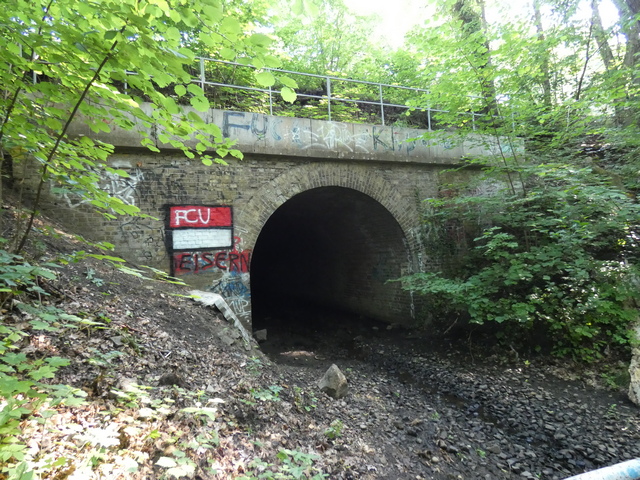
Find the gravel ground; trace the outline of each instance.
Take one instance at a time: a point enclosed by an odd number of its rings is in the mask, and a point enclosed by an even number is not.
[[[153,479],[168,478],[158,460],[168,458],[190,467],[183,478],[203,479],[268,478],[389,479],[558,479],[640,456],[640,411],[619,394],[593,388],[570,367],[550,358],[525,359],[470,352],[467,344],[452,343],[418,332],[311,310],[276,312],[282,322],[267,318],[268,341],[247,351],[239,340],[229,345],[234,329],[214,311],[183,296],[189,289],[148,282],[115,272],[94,261],[69,265],[51,287],[58,307],[90,319],[109,320],[107,328],[71,330],[63,336],[34,335],[25,349],[32,356],[53,348],[71,361],[59,380],[81,388],[89,395],[87,406],[58,411],[50,421],[56,427],[45,436],[35,432],[33,450],[74,459],[74,468],[60,467],[55,479]],[[351,387],[347,396],[336,401],[320,391],[316,383],[332,363],[345,373]],[[111,431],[118,439],[101,450],[102,463],[95,463],[95,451],[83,446],[87,431]],[[149,386],[147,403],[122,403],[112,392],[132,383]],[[216,409],[215,419],[203,423],[188,416],[183,409],[212,402]],[[4,320],[18,324],[26,320],[16,310]],[[25,436],[41,428],[35,420],[24,426]]]
[[[275,325],[263,348],[286,383],[312,386],[332,363],[338,364],[349,380],[350,393],[342,400],[323,400],[310,417],[318,424],[327,425],[338,418],[344,425],[343,434],[323,451],[324,469],[331,478],[360,478],[403,479],[407,478],[462,479],[562,478],[640,456],[640,410],[619,394],[595,389],[579,381],[566,381],[557,376],[572,374],[565,367],[547,359],[531,362],[490,358],[475,358],[454,345],[448,348],[415,332],[378,326],[347,324],[343,320],[330,322],[322,332],[291,328],[294,323]]]

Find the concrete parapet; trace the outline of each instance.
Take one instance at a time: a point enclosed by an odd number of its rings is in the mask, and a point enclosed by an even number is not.
[[[211,109],[200,116],[205,122],[217,125],[225,138],[235,139],[237,148],[246,153],[294,157],[302,159],[313,158],[448,165],[458,164],[465,157],[479,158],[522,149],[521,142],[516,146],[499,138],[474,135],[463,137],[455,133],[443,131],[431,131],[401,127],[346,123],[276,116],[254,113]],[[140,148],[143,136],[151,138],[157,148],[164,150],[174,149],[170,143],[160,141],[162,130],[156,125],[146,125],[127,114],[135,125],[130,131],[114,125],[108,125],[111,131],[91,131],[87,119],[80,116],[72,123],[69,134],[73,136],[84,135],[110,143],[119,148]],[[147,103],[141,106],[147,115],[152,115],[152,105]],[[192,139],[185,142],[187,146],[194,147],[198,140]],[[183,112],[195,111],[190,107],[183,107]]]

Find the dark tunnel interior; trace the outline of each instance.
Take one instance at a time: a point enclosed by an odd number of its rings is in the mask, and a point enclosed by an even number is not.
[[[341,187],[321,187],[298,194],[278,208],[265,224],[256,242],[251,262],[252,321],[254,329],[271,328],[274,322],[287,322],[287,316],[300,320],[318,322],[318,311],[342,312],[381,321],[393,322],[408,314],[408,303],[398,283],[390,284],[386,280],[399,277],[408,260],[402,229],[388,210],[371,197],[355,190]]]

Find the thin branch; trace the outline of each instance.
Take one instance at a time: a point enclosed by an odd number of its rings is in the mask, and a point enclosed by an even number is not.
[[[18,97],[22,89],[19,85],[9,103],[4,118],[0,127],[0,145],[4,134],[4,128],[7,124],[10,116],[15,106]]]
[[[496,139],[502,162],[504,165],[507,178],[509,182],[510,188],[514,196],[518,194],[517,193],[511,174],[511,168],[509,165],[501,144],[499,132],[498,131],[495,122],[490,122],[494,131],[494,135]],[[482,85],[483,80],[482,74],[465,53],[464,55],[479,81]],[[495,96],[491,102],[494,106],[495,110],[494,109],[495,114],[499,116],[499,110]],[[483,95],[483,99],[487,102],[487,106],[491,113],[491,108],[489,106],[489,100]],[[523,188],[523,194],[524,192],[524,183],[522,180],[521,173],[518,172]],[[514,151],[514,160],[517,164],[517,158]]]
[[[20,242],[16,248],[14,253],[18,253],[23,249],[32,228],[36,213],[36,209],[39,204],[48,169],[53,159],[57,153],[59,146],[66,134],[70,125],[91,88],[101,73],[106,64],[112,57],[118,44],[118,40],[116,40],[111,47],[108,54],[104,57],[90,81],[86,84],[84,89],[69,116],[66,123],[57,138],[43,165],[33,207],[29,219],[28,223],[23,234]],[[122,33],[126,25],[119,31]]]
[[[593,19],[592,17],[590,25],[588,38],[586,46],[586,55],[584,64],[580,78],[578,83],[578,87],[575,96],[576,101],[580,100],[583,82],[586,74],[587,67],[591,57],[590,52],[590,48],[593,30],[594,26]]]
[[[545,49],[541,55],[542,55],[541,65],[542,75],[543,101],[545,106],[550,107],[552,103],[552,92],[549,67],[550,68],[549,52]],[[544,46],[546,38],[542,22],[542,17],[540,7],[540,0],[534,0],[533,5],[534,15],[534,19],[539,43]]]
[[[1,126],[0,127],[0,142],[1,144],[4,133],[4,128],[7,124],[9,120],[10,116],[17,101],[17,99],[22,90],[22,85],[19,85],[15,92],[13,97],[7,108],[7,110]],[[50,0],[44,11],[43,18],[42,16],[41,22],[45,21],[51,7],[55,0]],[[35,48],[32,47],[31,54],[31,62],[35,62]],[[37,36],[42,35],[42,24],[37,31]],[[27,71],[24,69],[20,76],[21,79]]]

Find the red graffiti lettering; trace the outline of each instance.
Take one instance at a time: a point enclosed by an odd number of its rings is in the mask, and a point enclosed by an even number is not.
[[[239,273],[249,273],[252,251],[253,250],[247,249],[239,251],[238,247],[241,242],[240,237],[234,237],[234,248],[232,251],[204,252],[177,252],[173,254],[173,275],[178,276],[189,274],[200,273],[213,269]]]
[[[194,264],[193,256],[190,254],[175,254],[174,257],[174,274],[177,275],[183,274],[188,272],[194,270],[195,265]]]
[[[221,270],[240,273],[248,273],[250,269],[250,265],[252,250],[244,250],[240,252],[233,251],[229,252],[223,251],[214,253],[210,252],[178,252],[173,254],[173,275],[177,276],[195,273],[201,273],[215,268]]]
[[[230,252],[229,257],[229,270],[232,272],[236,272],[245,273],[249,271],[249,268],[251,256],[251,250],[245,250],[239,253],[235,252]]]
[[[199,273],[216,267],[215,257],[213,253],[205,252],[201,252],[187,253],[181,252],[173,254],[173,275],[178,276],[193,273]]]
[[[211,268],[215,266],[215,260],[213,254],[208,252],[201,253],[202,265],[201,269],[204,270]]]
[[[238,260],[240,258],[239,254],[232,252],[229,255],[229,270],[233,272],[239,272],[240,270],[240,266]]]
[[[227,252],[218,252],[215,257],[215,261],[216,267],[222,270],[226,270],[227,268],[226,262],[227,258]]]

